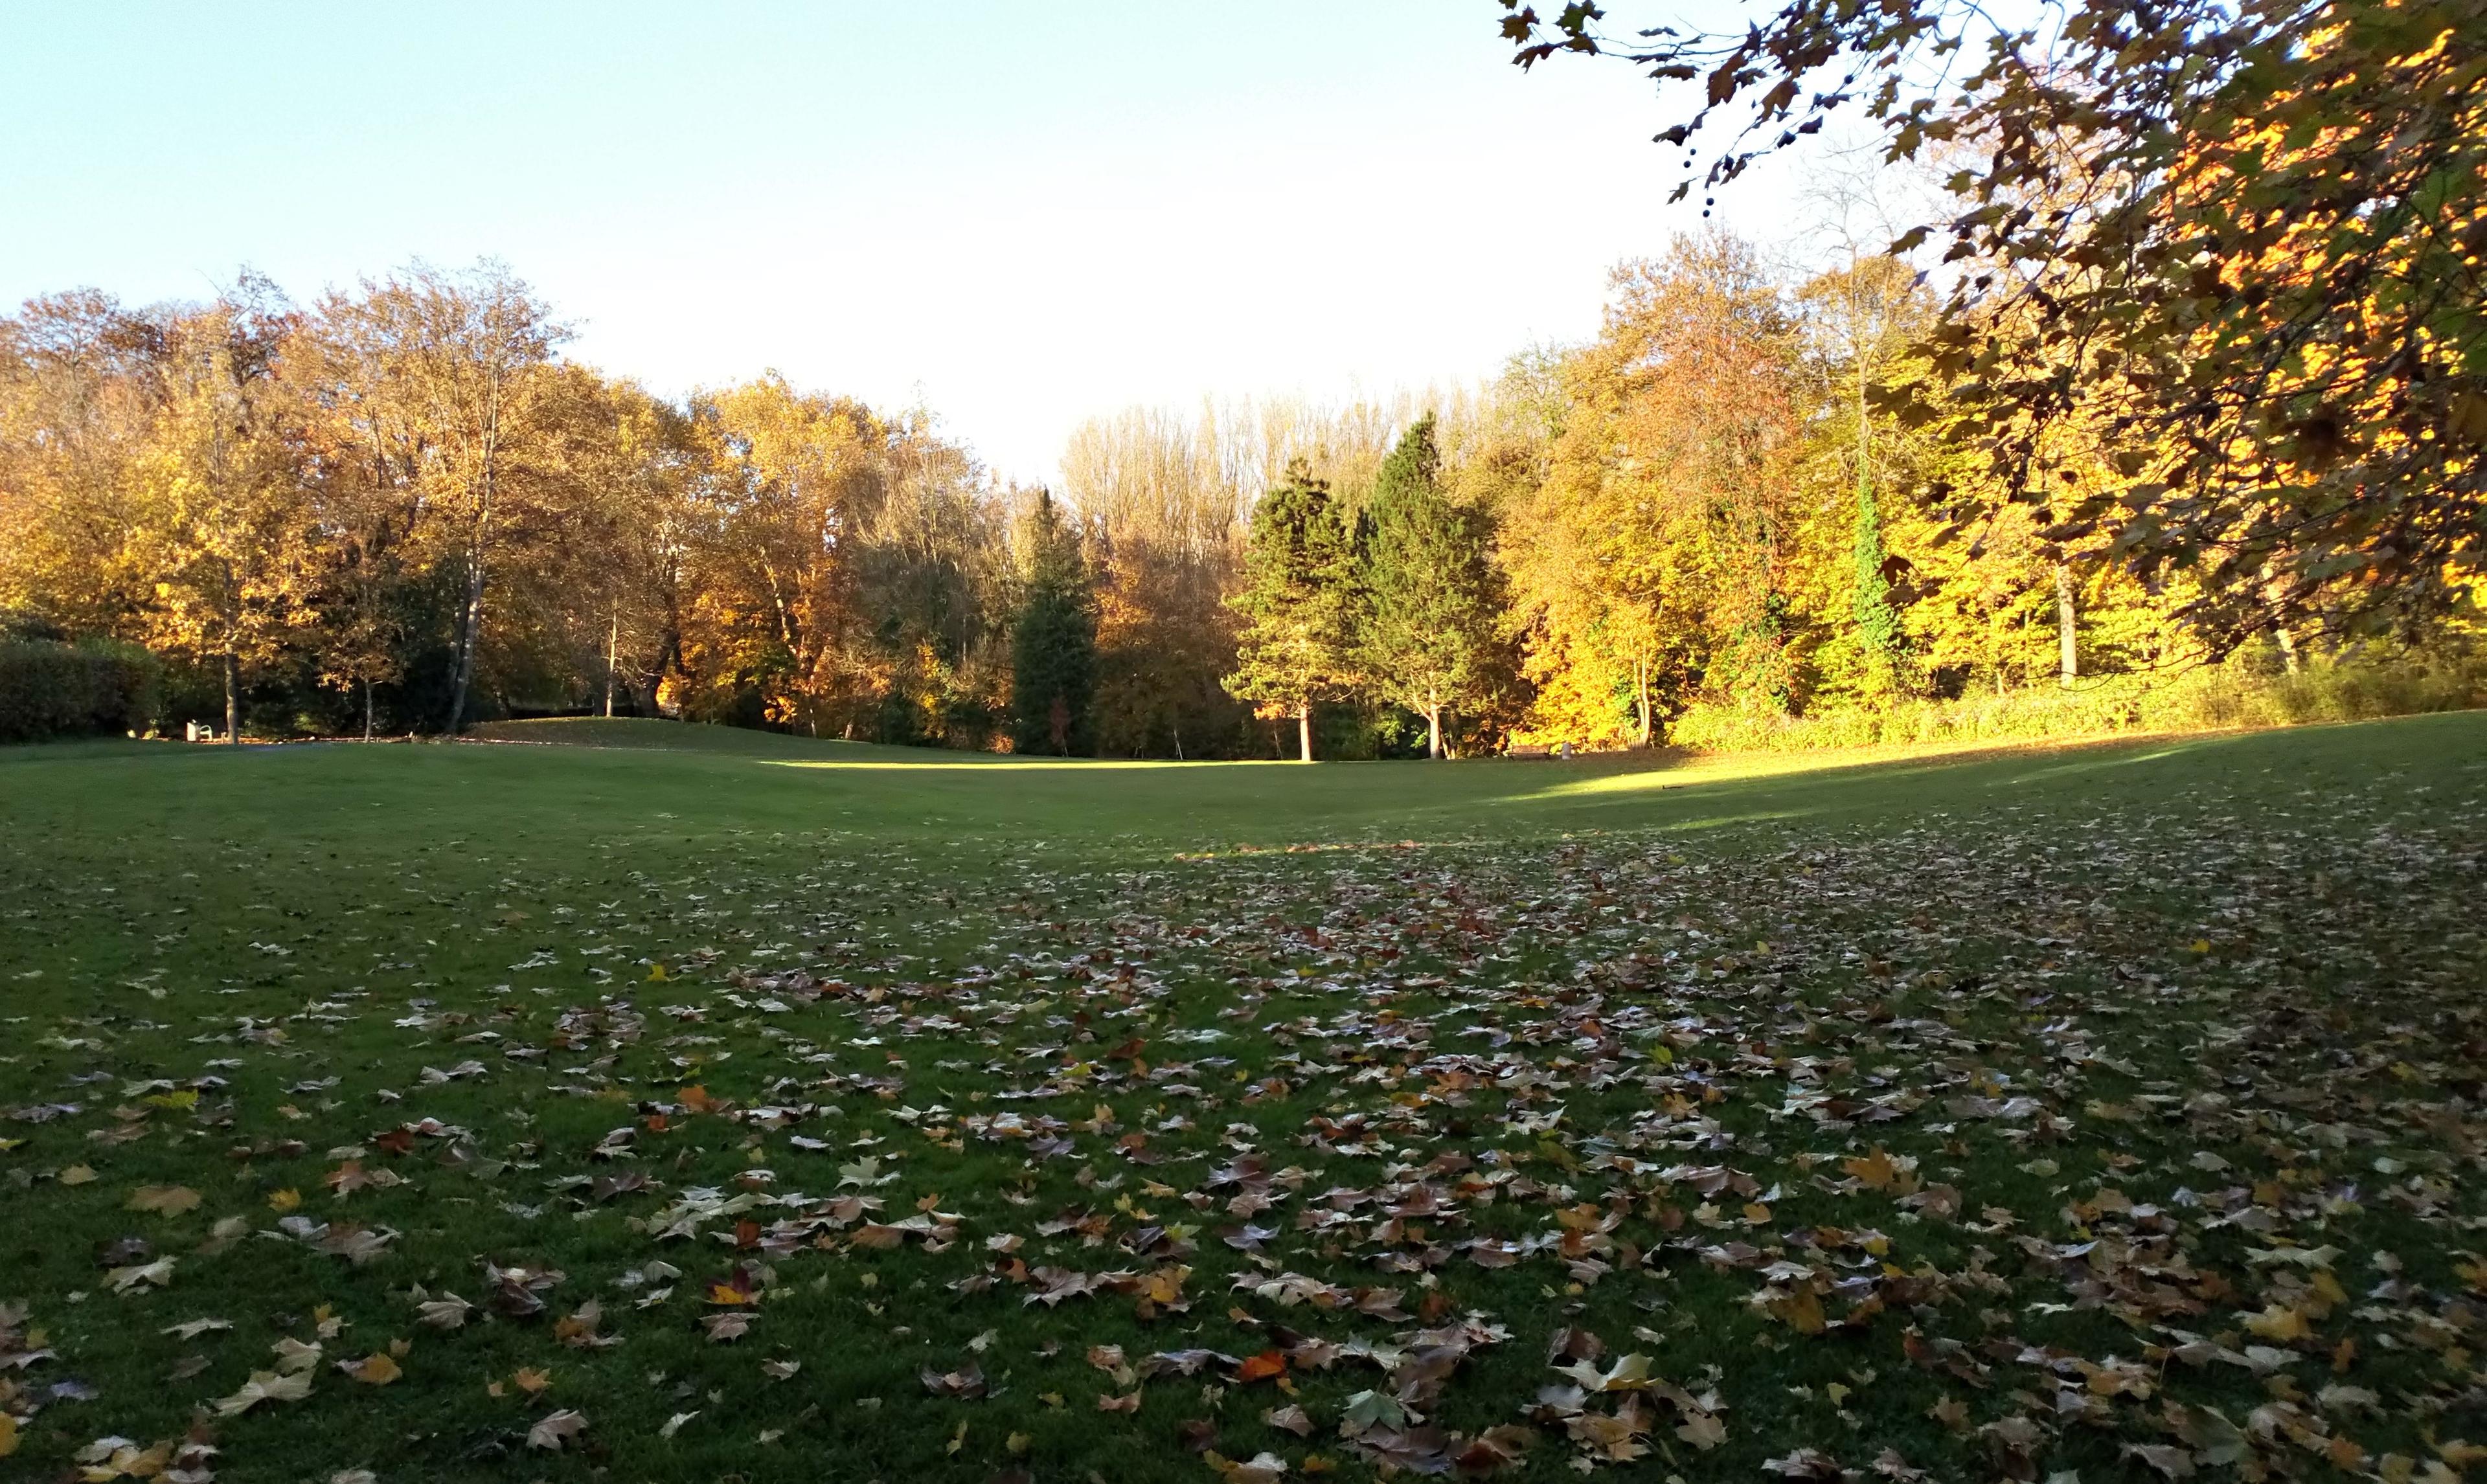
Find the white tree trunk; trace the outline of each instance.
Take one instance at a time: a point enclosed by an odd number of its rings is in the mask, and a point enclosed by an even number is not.
[[[608,632],[608,643],[602,714],[607,719],[613,718],[615,703],[616,670],[618,659],[618,606],[613,612]]]
[[[2073,687],[2080,675],[2077,638],[2077,611],[2075,591],[2068,563],[2058,563],[2055,574],[2059,660],[2059,684],[2067,688]]]
[[[1299,704],[1297,714],[1299,737],[1299,761],[1310,762],[1314,760],[1310,717],[1311,707],[1309,702]]]

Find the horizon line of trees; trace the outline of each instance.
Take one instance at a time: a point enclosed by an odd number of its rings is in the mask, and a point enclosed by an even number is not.
[[[1058,490],[997,482],[921,409],[895,416],[768,375],[673,401],[563,358],[560,320],[504,267],[409,268],[299,307],[251,274],[210,305],[127,309],[93,290],[37,299],[0,325],[0,620],[17,637],[142,646],[172,667],[168,717],[270,733],[457,731],[478,718],[591,712],[666,716],[873,741],[1065,755],[1171,757],[1463,756],[1529,743],[1647,747],[1694,711],[1761,719],[2065,685],[2082,675],[2169,666],[2222,649],[2187,621],[2205,591],[2188,571],[2138,573],[2103,535],[2072,539],[1998,489],[1975,453],[1886,409],[1934,383],[1942,308],[1914,267],[1871,254],[1802,279],[1775,270],[1752,244],[1715,231],[1617,269],[1602,332],[1586,344],[1522,353],[1491,386],[1322,409],[1288,399],[1093,419],[1069,440]],[[2279,666],[2335,635],[2302,603],[2260,633]],[[2070,475],[2127,456],[2109,429],[2069,427],[2049,453]],[[1980,511],[1974,539],[1955,539],[1964,507]]]

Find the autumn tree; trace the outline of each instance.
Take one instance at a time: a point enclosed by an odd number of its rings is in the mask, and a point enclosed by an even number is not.
[[[132,311],[101,292],[84,290],[32,299],[12,318],[0,321],[0,609],[63,634],[135,638],[137,621],[152,599],[151,586],[126,559],[128,536],[140,518],[131,473],[151,439],[165,386],[162,371],[171,340],[168,313]]]
[[[275,659],[290,630],[304,620],[312,535],[289,428],[293,400],[277,383],[277,362],[297,318],[264,281],[246,279],[214,306],[173,322],[158,369],[163,386],[149,438],[129,471],[135,507],[126,558],[153,591],[144,630],[166,652],[213,664],[222,681],[225,735],[238,744],[243,670]]]
[[[2178,0],[2148,7],[2096,0],[2000,11],[1961,0],[1797,0],[1731,29],[1607,31],[1601,5],[1569,5],[1551,20],[1521,0],[1505,0],[1505,32],[1528,65],[1567,52],[1619,56],[1664,81],[1701,81],[1703,100],[1658,137],[1690,148],[1725,124],[1700,184],[1712,191],[1836,117],[1858,117],[1898,161],[1940,148],[1959,151],[1946,216],[1916,224],[1894,244],[1902,253],[1938,234],[1960,271],[1934,338],[1938,399],[1910,406],[1984,454],[1995,496],[1964,508],[1956,524],[1972,526],[2001,500],[2034,507],[2051,542],[2100,540],[2154,583],[2181,575],[2196,589],[2187,616],[2217,653],[2256,633],[2309,621],[2344,634],[2418,622],[2460,609],[2487,559],[2487,146],[2479,9],[2472,3],[2368,4],[2340,0]],[[2117,448],[2102,471],[2066,468],[2050,450],[2050,429],[2076,419],[2114,433]]]
[[[1776,285],[1750,245],[1724,234],[1679,238],[1664,258],[1619,268],[1601,335],[1563,367],[1572,404],[1541,489],[1513,507],[1503,557],[1533,630],[1532,664],[1545,708],[1577,699],[1573,724],[1598,728],[1595,708],[1619,692],[1632,720],[1627,739],[1645,745],[1655,738],[1663,676],[1699,685],[1737,703],[1771,711],[1788,705],[1795,677],[1785,631],[1786,566],[1795,550],[1795,489],[1785,465],[1801,426],[1796,328]],[[1564,672],[1600,677],[1586,692],[1564,683]]]
[[[506,538],[530,527],[523,507],[539,377],[567,333],[522,282],[498,263],[486,261],[461,273],[420,265],[324,300],[319,313],[325,332],[338,343],[348,377],[341,399],[400,444],[423,502],[432,508],[462,578],[447,730],[462,729],[485,627],[488,580]]]
[[[1298,461],[1257,503],[1252,513],[1242,586],[1228,601],[1245,622],[1238,643],[1237,669],[1222,681],[1230,695],[1256,703],[1264,717],[1292,716],[1298,723],[1300,761],[1313,761],[1311,715],[1315,704],[1344,693],[1354,682],[1355,542],[1327,482],[1314,477],[1306,464]]]

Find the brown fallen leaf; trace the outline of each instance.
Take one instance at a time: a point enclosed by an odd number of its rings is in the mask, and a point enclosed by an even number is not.
[[[182,1186],[146,1186],[133,1191],[126,1203],[127,1209],[154,1213],[169,1217],[182,1214],[196,1208],[202,1201],[198,1191]]]

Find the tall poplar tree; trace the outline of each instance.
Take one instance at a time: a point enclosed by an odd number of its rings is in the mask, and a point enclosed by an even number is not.
[[[1329,489],[1300,458],[1290,463],[1280,482],[1264,494],[1254,508],[1245,557],[1244,588],[1227,601],[1246,621],[1238,645],[1237,669],[1222,681],[1229,694],[1254,703],[1263,717],[1293,716],[1298,724],[1300,760],[1313,761],[1311,717],[1313,704],[1341,693],[1353,680],[1355,542]]]

